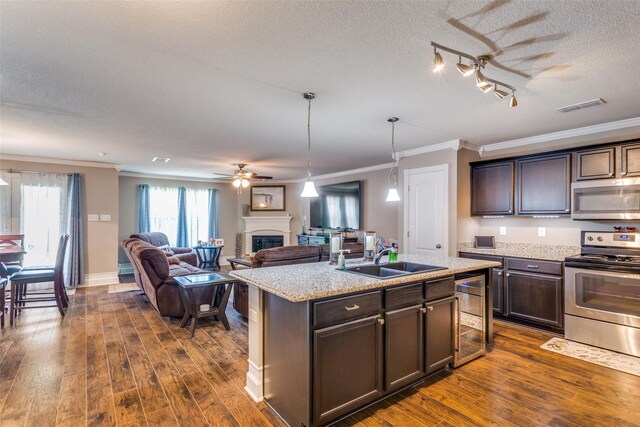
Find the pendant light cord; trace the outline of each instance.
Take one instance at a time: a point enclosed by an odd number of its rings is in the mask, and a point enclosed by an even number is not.
[[[307,180],[310,180],[311,176],[310,167],[311,169],[311,159],[310,155],[311,147],[310,126],[310,122],[311,102],[311,98],[309,98],[308,101],[308,150],[307,163],[308,175]]]
[[[397,175],[396,168],[397,162],[396,158],[397,158],[396,154],[394,138],[395,130],[395,121],[392,121],[392,148],[392,166],[389,172],[388,182],[390,187],[395,188],[397,184]],[[393,176],[393,185],[391,180]]]

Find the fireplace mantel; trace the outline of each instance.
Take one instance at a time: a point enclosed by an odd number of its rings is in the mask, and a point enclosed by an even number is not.
[[[275,235],[282,235],[283,237],[284,246],[290,246],[290,223],[293,217],[289,216],[255,216],[253,217],[241,217],[245,222],[245,252],[249,252],[252,246],[252,239],[253,235],[260,235],[264,234]]]

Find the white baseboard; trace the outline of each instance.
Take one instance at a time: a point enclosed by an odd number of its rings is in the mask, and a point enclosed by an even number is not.
[[[85,287],[100,286],[112,284],[119,283],[118,272],[114,271],[115,272],[110,272],[87,274],[84,275],[84,283],[78,287]]]
[[[249,369],[246,375],[246,383],[245,390],[255,402],[259,402],[263,401],[264,397],[263,392],[263,368],[258,367],[255,363],[248,359],[248,365]]]

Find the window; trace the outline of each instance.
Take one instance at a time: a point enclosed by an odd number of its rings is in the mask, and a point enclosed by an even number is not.
[[[159,231],[166,234],[172,246],[180,246],[184,244],[191,246],[195,246],[199,240],[207,240],[211,237],[217,237],[214,230],[209,230],[210,226],[215,227],[215,220],[210,224],[210,204],[211,192],[217,190],[201,189],[185,189],[185,210],[187,242],[177,242],[179,225],[178,221],[179,203],[179,188],[148,186],[149,202],[149,231]],[[215,210],[211,215],[216,216]],[[148,230],[138,230],[143,232]]]

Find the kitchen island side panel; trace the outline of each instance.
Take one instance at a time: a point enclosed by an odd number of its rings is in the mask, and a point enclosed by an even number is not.
[[[282,418],[291,421],[290,425],[301,426],[311,426],[311,403],[308,398],[311,394],[310,349],[310,302],[293,303],[270,293],[264,293],[264,387],[265,399],[276,411]]]

